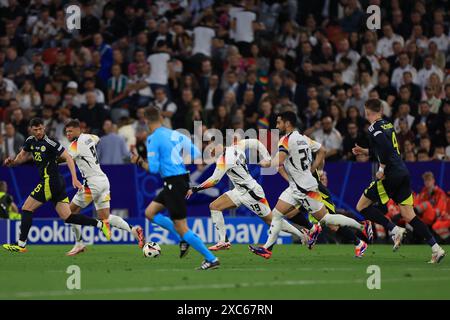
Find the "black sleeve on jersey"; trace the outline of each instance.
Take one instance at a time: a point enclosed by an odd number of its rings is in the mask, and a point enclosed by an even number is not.
[[[376,146],[377,154],[378,157],[381,164],[386,164],[388,161],[390,154],[393,151],[388,147],[390,146],[392,142],[387,139],[386,135],[382,129],[378,126],[372,133],[372,138]]]
[[[30,137],[26,139],[23,145],[23,150],[27,152],[31,152],[31,143],[33,139],[33,138]]]
[[[64,148],[58,141],[50,139],[51,138],[46,138],[46,141],[51,151],[58,157],[63,153],[65,149]]]

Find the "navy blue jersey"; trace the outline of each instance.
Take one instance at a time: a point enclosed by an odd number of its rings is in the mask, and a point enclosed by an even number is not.
[[[408,175],[409,173],[401,157],[399,148],[393,124],[383,119],[379,119],[369,127],[370,150],[380,163],[386,166],[384,171],[386,177],[392,175],[398,176],[403,175]]]
[[[37,139],[33,136],[29,136],[26,140],[23,147],[23,150],[31,153],[36,164],[39,170],[40,177],[44,180],[48,176],[51,178],[58,177],[59,175],[57,160],[64,151],[64,147],[58,142],[49,138],[46,136],[40,140]]]

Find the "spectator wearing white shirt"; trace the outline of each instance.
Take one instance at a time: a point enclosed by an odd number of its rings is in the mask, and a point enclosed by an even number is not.
[[[365,70],[360,72],[360,85],[362,93],[363,94],[361,94],[364,99],[367,99],[370,91],[375,87],[374,83],[373,82],[372,77],[369,72],[370,71]]]
[[[418,71],[416,82],[420,85],[421,89],[424,89],[427,84],[431,74],[436,73],[442,83],[444,79],[444,75],[441,69],[440,69],[433,64],[433,58],[430,56],[426,56],[423,68]]]
[[[153,97],[153,93],[150,84],[150,67],[147,63],[143,62],[139,62],[137,65],[137,70],[136,74],[129,79],[128,84],[126,90],[131,98],[131,106],[135,108],[143,107],[147,107],[151,101]]]
[[[394,42],[399,42],[402,46],[403,48],[404,44],[404,40],[402,36],[395,34],[394,33],[392,27],[390,23],[387,22],[383,24],[383,33],[384,37],[379,40],[377,44],[377,48],[376,53],[381,56],[385,58],[389,57],[390,56],[394,54],[392,47]]]
[[[214,19],[210,16],[209,16],[205,18],[204,24],[197,26],[193,29],[193,35],[194,41],[192,54],[202,54],[208,57],[211,57],[212,41],[216,34],[215,30],[213,28]]]
[[[82,94],[78,93],[78,86],[77,82],[73,81],[69,81],[69,82],[66,87],[67,93],[67,94],[71,96],[72,98],[71,100],[73,105],[78,108],[80,108],[82,103],[85,103],[85,99]]]
[[[434,42],[437,44],[439,52],[440,51],[446,53],[448,49],[450,42],[449,37],[446,36],[444,32],[444,28],[443,24],[439,23],[435,23],[433,27],[433,31],[434,35],[430,40],[430,42]]]
[[[352,71],[355,72],[357,68],[357,64],[360,58],[360,54],[354,50],[350,49],[350,45],[348,39],[344,38],[345,39],[340,40],[338,44],[338,48],[337,49],[338,53],[336,56],[335,61],[336,63],[340,62],[343,57],[344,57],[348,58],[351,62],[350,66],[349,66]]]
[[[55,20],[51,17],[49,15],[49,9],[47,8],[43,8],[40,17],[34,25],[32,32],[33,35],[38,37],[41,41],[45,41],[44,42],[48,40],[52,37],[56,35]]]
[[[407,121],[409,131],[411,129],[415,119],[415,117],[410,114],[410,108],[409,104],[405,103],[401,103],[399,106],[398,112],[395,120],[394,121],[394,129],[397,133],[400,132],[400,120],[403,119]]]
[[[400,54],[399,59],[399,67],[395,68],[393,72],[391,79],[391,84],[398,90],[403,83],[403,73],[407,71],[411,72],[411,73],[413,77],[413,82],[416,82],[417,71],[414,67],[410,65],[410,60],[407,54],[407,53],[404,52]]]
[[[381,67],[379,61],[379,60],[375,53],[376,48],[373,42],[367,42],[364,46],[365,52],[364,56],[367,58],[371,65],[372,71],[374,75],[374,79],[377,79],[377,74]]]
[[[340,154],[342,150],[343,143],[343,139],[341,135],[337,129],[333,127],[333,119],[329,116],[327,116],[322,119],[322,128],[314,132],[312,136],[314,140],[322,144],[322,145],[326,150],[326,155],[325,157],[327,161],[334,161],[340,159]]]
[[[166,42],[162,40],[158,40],[156,46],[156,51],[147,58],[147,62],[150,64],[151,70],[150,76],[149,80],[152,91],[154,91],[159,87],[163,87],[167,89],[168,84],[169,74],[171,67],[170,63],[171,57],[168,51]]]
[[[101,104],[105,104],[105,97],[102,91],[99,89],[95,87],[95,79],[91,78],[86,78],[84,84],[85,94],[83,94],[80,100],[81,104],[85,104],[86,102],[86,93],[89,92],[93,91],[95,93],[96,97],[96,102]]]
[[[254,31],[263,29],[262,25],[256,22],[257,16],[255,12],[251,11],[252,2],[247,0],[246,5],[244,10],[237,11],[233,13],[231,24],[231,28],[234,32],[234,39],[238,47],[241,54],[245,57],[249,57],[251,54],[251,45],[254,41],[255,38]]]

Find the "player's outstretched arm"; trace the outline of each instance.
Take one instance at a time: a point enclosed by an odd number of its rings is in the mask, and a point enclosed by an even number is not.
[[[83,187],[79,180],[78,179],[76,173],[75,164],[72,158],[67,151],[68,150],[63,150],[65,151],[61,154],[61,158],[65,160],[70,171],[72,178],[72,184],[75,189],[81,190]]]
[[[147,171],[149,171],[149,165],[147,161],[138,155],[134,154],[132,154],[130,159],[131,163],[138,165],[138,166]]]
[[[359,146],[356,144],[354,145],[356,146],[352,148],[352,153],[355,155],[369,155],[369,149],[363,148]]]
[[[279,169],[283,164],[287,157],[287,153],[282,151],[278,151],[272,159],[268,160],[263,160],[260,162],[260,166],[264,168],[274,167]]]
[[[30,153],[22,149],[17,156],[13,159],[9,157],[4,160],[4,165],[10,167],[19,165],[29,160],[30,158]]]
[[[186,195],[186,199],[190,198],[192,194],[202,190],[210,188],[216,185],[222,178],[225,174],[226,173],[225,164],[222,156],[218,161],[216,165],[216,167],[213,173],[209,178],[199,185],[195,186],[188,190],[187,194]]]

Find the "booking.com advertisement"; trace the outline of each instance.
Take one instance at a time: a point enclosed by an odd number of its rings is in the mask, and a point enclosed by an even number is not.
[[[75,240],[72,230],[71,225],[65,223],[60,219],[34,219],[28,238],[28,244],[72,244]],[[256,244],[265,242],[268,234],[268,225],[258,218],[245,217],[239,218],[231,217],[225,219],[227,235],[230,242],[240,244]],[[83,241],[87,244],[130,244],[137,243],[132,234],[123,230],[112,228],[112,232],[111,241],[107,241],[101,230],[93,227],[82,227]],[[139,225],[144,229],[147,241],[152,241],[162,244],[178,244],[177,238],[168,231],[142,218],[126,219],[132,226]],[[218,240],[218,235],[210,218],[188,218],[188,224],[191,230],[200,237],[204,243],[216,243]],[[13,243],[17,241],[20,233],[20,221],[0,220],[0,243]],[[292,242],[291,235],[282,232],[278,240],[279,244],[286,244]]]

